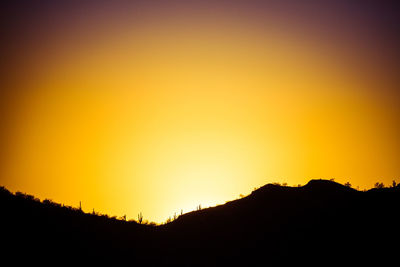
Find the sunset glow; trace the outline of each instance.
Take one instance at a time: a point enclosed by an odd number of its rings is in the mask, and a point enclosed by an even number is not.
[[[291,185],[303,184],[313,178],[332,178],[343,183],[349,181],[354,187],[371,188],[377,181],[388,184],[400,178],[400,113],[398,79],[391,43],[367,26],[373,20],[361,11],[342,12],[342,21],[330,20],[324,8],[316,15],[310,15],[307,10],[299,10],[292,15],[290,5],[280,4],[262,10],[249,4],[228,5],[222,0],[220,4],[132,5],[110,9],[101,3],[95,8],[60,8],[53,11],[37,11],[26,18],[27,27],[19,28],[9,61],[7,84],[2,93],[2,116],[0,164],[0,184],[14,191],[20,191],[76,207],[81,200],[83,209],[136,219],[140,211],[146,220],[162,222],[174,214],[194,210],[199,204],[204,207],[222,204],[269,182],[287,183]]]

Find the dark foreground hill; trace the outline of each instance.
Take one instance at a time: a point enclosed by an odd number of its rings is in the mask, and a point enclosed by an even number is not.
[[[184,266],[249,266],[260,265],[265,266],[288,262],[315,262],[323,264],[352,259],[358,262],[368,260],[397,260],[399,253],[399,221],[400,186],[390,188],[374,189],[364,192],[358,191],[331,181],[321,180],[313,180],[303,187],[287,187],[269,184],[252,192],[249,196],[218,206],[188,213],[165,225],[157,226],[144,225],[87,213],[50,202],[41,202],[30,196],[19,194],[12,194],[4,188],[0,189],[1,239],[1,260],[5,261],[11,259],[13,263],[48,263],[56,265],[67,262],[75,264],[82,263],[98,264],[108,262],[113,264],[122,263],[126,265],[149,266],[173,265]]]

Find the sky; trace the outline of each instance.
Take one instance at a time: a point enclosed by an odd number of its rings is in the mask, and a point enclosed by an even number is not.
[[[173,214],[224,203],[267,183],[276,182],[292,185],[305,184],[311,179],[333,179],[342,183],[349,182],[360,189],[372,188],[376,181],[389,185],[394,180],[400,183],[400,108],[399,67],[400,27],[399,8],[395,1],[218,1],[10,1],[3,6],[2,24],[3,32],[0,99],[0,184],[12,191],[22,191],[40,198],[78,207],[80,201],[83,209],[135,219],[140,211],[148,221],[163,222]]]

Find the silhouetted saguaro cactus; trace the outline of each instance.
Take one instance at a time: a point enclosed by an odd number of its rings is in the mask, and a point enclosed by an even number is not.
[[[138,222],[141,224],[143,220],[143,216],[141,211],[138,215]]]

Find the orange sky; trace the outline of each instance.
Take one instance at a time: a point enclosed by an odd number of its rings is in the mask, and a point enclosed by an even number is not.
[[[333,178],[343,183],[348,181],[361,189],[371,187],[378,181],[389,184],[400,177],[400,159],[398,86],[392,73],[394,67],[363,37],[345,34],[333,37],[307,25],[300,27],[294,22],[271,18],[260,22],[247,13],[239,18],[235,14],[218,10],[213,12],[196,9],[195,13],[169,13],[161,10],[162,16],[144,14],[140,19],[111,19],[105,22],[94,15],[85,21],[73,22],[35,33],[28,44],[19,44],[18,59],[11,63],[17,67],[8,73],[11,81],[3,92],[3,117],[0,183],[13,191],[17,190],[77,207],[81,200],[83,208],[135,219],[140,211],[146,219],[158,222],[164,221],[175,212],[194,210],[197,205],[207,206],[224,203],[269,182],[285,182],[290,185],[303,184],[313,178]]]

